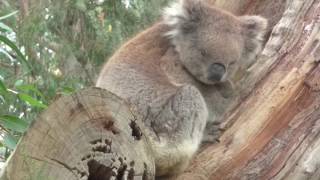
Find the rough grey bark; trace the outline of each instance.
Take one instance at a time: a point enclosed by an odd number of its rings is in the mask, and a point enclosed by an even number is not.
[[[319,44],[320,32],[320,0],[289,0],[281,2],[285,5],[285,10],[272,32],[261,56],[256,64],[251,68],[251,72],[244,80],[239,82],[238,87],[243,89],[243,97],[237,97],[231,101],[229,110],[225,112],[222,128],[227,129],[221,138],[219,143],[206,148],[195,157],[193,163],[187,171],[178,178],[186,180],[225,179],[316,179],[320,179],[319,136],[320,111],[319,80],[320,70],[318,64],[320,57],[320,48]],[[271,14],[270,7],[279,6],[271,1],[260,1],[265,7],[263,14]]]

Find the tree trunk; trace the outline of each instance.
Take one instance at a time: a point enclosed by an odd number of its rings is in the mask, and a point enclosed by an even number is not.
[[[226,130],[220,139],[219,143],[202,148],[187,171],[178,177],[179,180],[240,179],[295,179],[299,180],[310,179],[319,180],[320,175],[320,69],[317,64],[320,59],[320,0],[232,0],[228,1],[220,0],[208,0],[223,8],[230,10],[237,14],[260,14],[268,18],[270,22],[270,35],[264,50],[256,63],[250,70],[247,76],[240,81],[234,86],[241,89],[241,96],[234,97],[221,118],[225,119],[221,127]],[[62,98],[50,106],[35,122],[23,138],[3,173],[1,179],[17,180],[28,179],[79,179],[97,180],[102,179],[154,179],[154,163],[147,139],[143,132],[143,125],[139,123],[139,116],[133,114],[123,101],[111,94],[100,89],[92,88],[80,92],[75,95]]]
[[[230,110],[225,112],[223,128],[227,129],[220,139],[220,143],[207,147],[197,155],[189,169],[177,179],[182,180],[229,179],[295,179],[299,180],[308,179],[320,179],[320,82],[320,69],[317,63],[320,59],[320,0],[288,0],[285,4],[285,11],[274,28],[262,54],[249,76],[238,84],[244,84],[243,92],[244,96],[235,98],[230,105]],[[263,14],[271,14],[270,9],[276,13],[277,9],[271,8],[280,4],[269,1],[259,1],[260,5],[251,2],[247,6],[248,10],[254,6]],[[279,16],[272,16],[272,21]],[[259,8],[262,4],[264,9]]]

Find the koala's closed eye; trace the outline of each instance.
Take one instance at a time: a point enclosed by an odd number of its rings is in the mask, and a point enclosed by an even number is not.
[[[235,65],[236,63],[236,61],[233,61],[229,63],[229,66]]]

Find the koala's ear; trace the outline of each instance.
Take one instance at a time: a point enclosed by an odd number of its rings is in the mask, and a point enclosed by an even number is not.
[[[171,29],[166,35],[170,37],[174,37],[180,33],[186,32],[194,30],[195,27],[197,27],[197,23],[200,21],[202,12],[203,12],[202,7],[202,0],[178,0],[178,1],[172,4],[168,7],[164,9],[163,17],[164,19],[164,23],[168,25]]]
[[[263,40],[264,35],[266,34],[268,23],[267,19],[264,18],[260,16],[243,16],[241,17],[240,18],[243,23],[244,31],[244,33],[250,38],[251,38],[259,40]]]

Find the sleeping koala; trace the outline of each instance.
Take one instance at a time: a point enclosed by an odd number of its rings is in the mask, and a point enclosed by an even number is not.
[[[207,121],[214,122],[217,116],[223,112],[227,99],[223,94],[225,90],[233,91],[231,83],[239,70],[244,70],[254,62],[256,55],[260,52],[267,22],[264,18],[257,16],[243,16],[237,17],[229,13],[211,6],[200,0],[181,0],[174,3],[164,11],[164,16],[163,20],[137,36],[122,46],[104,66],[99,77],[96,85],[112,92],[129,102],[135,111],[141,115],[146,133],[150,140],[154,153],[156,168],[156,175],[170,177],[182,172],[188,165],[189,161],[197,150],[201,142]]]

